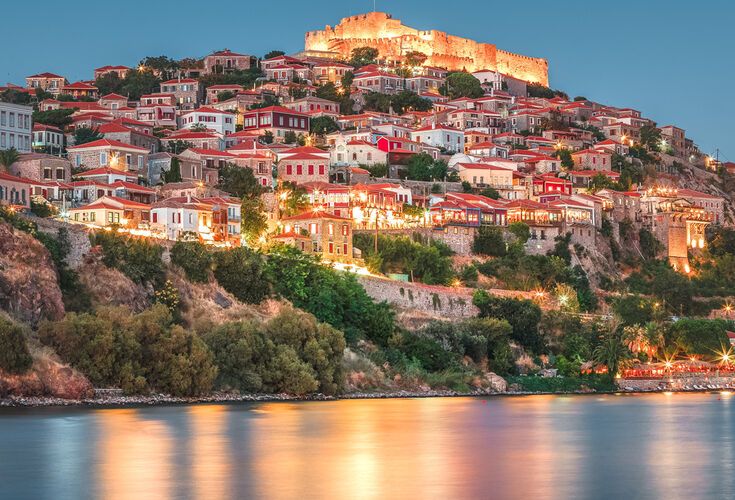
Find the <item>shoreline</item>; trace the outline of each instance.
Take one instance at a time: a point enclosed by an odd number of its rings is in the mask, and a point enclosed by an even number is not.
[[[640,390],[595,391],[545,392],[530,392],[524,391],[502,392],[481,391],[471,392],[460,392],[448,390],[424,391],[358,392],[332,396],[317,394],[302,396],[294,396],[286,394],[243,394],[215,393],[205,396],[188,398],[184,397],[174,397],[162,394],[142,396],[112,396],[73,400],[50,397],[30,397],[16,396],[0,399],[0,412],[5,408],[86,408],[90,409],[146,407],[151,406],[180,406],[191,405],[272,402],[304,402],[372,399],[401,399],[471,397],[513,397],[543,395],[612,395],[664,393],[717,393],[723,391],[735,391],[730,387],[683,390],[662,389]]]

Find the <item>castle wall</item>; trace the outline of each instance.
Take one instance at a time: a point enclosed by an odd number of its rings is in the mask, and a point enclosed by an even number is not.
[[[305,51],[335,52],[341,59],[349,59],[354,48],[369,46],[378,49],[381,58],[393,61],[400,61],[405,53],[412,51],[418,51],[428,55],[426,65],[446,68],[450,70],[460,70],[475,71],[483,69],[497,70],[516,78],[548,85],[548,62],[543,59],[519,55],[497,49],[493,44],[481,43],[435,30],[421,31],[403,25],[400,20],[393,19],[386,13],[375,12],[342,19],[336,27],[326,26],[324,30],[307,32],[305,38]]]

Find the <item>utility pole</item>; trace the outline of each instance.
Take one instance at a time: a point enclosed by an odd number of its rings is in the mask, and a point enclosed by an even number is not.
[[[378,238],[379,234],[378,221],[378,217],[379,213],[377,208],[376,206],[375,215],[375,226],[374,245],[374,249],[376,256],[378,252]]]

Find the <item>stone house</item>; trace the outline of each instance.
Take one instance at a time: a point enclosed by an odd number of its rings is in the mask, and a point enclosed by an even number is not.
[[[10,174],[22,177],[38,182],[55,180],[62,181],[67,181],[71,180],[71,162],[67,159],[47,154],[39,153],[30,153],[26,154],[21,154],[18,160],[10,166]]]
[[[308,211],[301,214],[281,219],[282,232],[274,238],[290,244],[294,244],[306,253],[321,255],[324,260],[346,263],[352,263],[353,259],[352,230],[352,223],[351,219],[339,216],[323,211]]]
[[[98,127],[98,132],[104,136],[104,138],[139,147],[154,153],[158,151],[158,138],[152,135],[148,135],[137,130],[125,126],[117,122],[110,122],[102,125]]]
[[[161,93],[173,94],[179,109],[188,110],[195,109],[199,104],[201,100],[200,84],[198,80],[187,78],[182,78],[165,81],[160,84],[160,89]]]
[[[204,58],[204,73],[230,73],[236,70],[245,70],[250,69],[253,64],[253,56],[241,54],[233,52],[228,49],[225,49],[220,51],[216,51]]]
[[[57,95],[61,93],[61,89],[67,82],[65,77],[48,72],[44,72],[26,77],[26,88],[41,89],[54,95]]]
[[[76,168],[93,169],[108,166],[115,169],[136,173],[138,175],[144,175],[147,164],[148,149],[108,139],[101,139],[93,142],[67,148],[72,163]]]
[[[306,153],[290,155],[286,158],[281,159],[278,164],[278,178],[279,182],[291,182],[297,184],[316,181],[325,182],[329,182],[329,159],[324,157]]]

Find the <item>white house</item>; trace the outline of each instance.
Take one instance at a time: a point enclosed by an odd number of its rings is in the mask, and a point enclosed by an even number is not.
[[[413,131],[411,139],[415,141],[431,145],[440,148],[444,148],[446,151],[455,153],[464,151],[464,132],[444,125],[433,125],[420,128]]]
[[[0,150],[4,150],[13,148],[22,153],[30,153],[32,148],[32,117],[33,107],[8,103],[0,101]]]
[[[235,132],[235,115],[232,113],[215,109],[210,107],[201,107],[199,108],[182,114],[180,121],[180,128],[191,128],[195,126],[203,126],[216,132],[223,135],[228,135]]]

